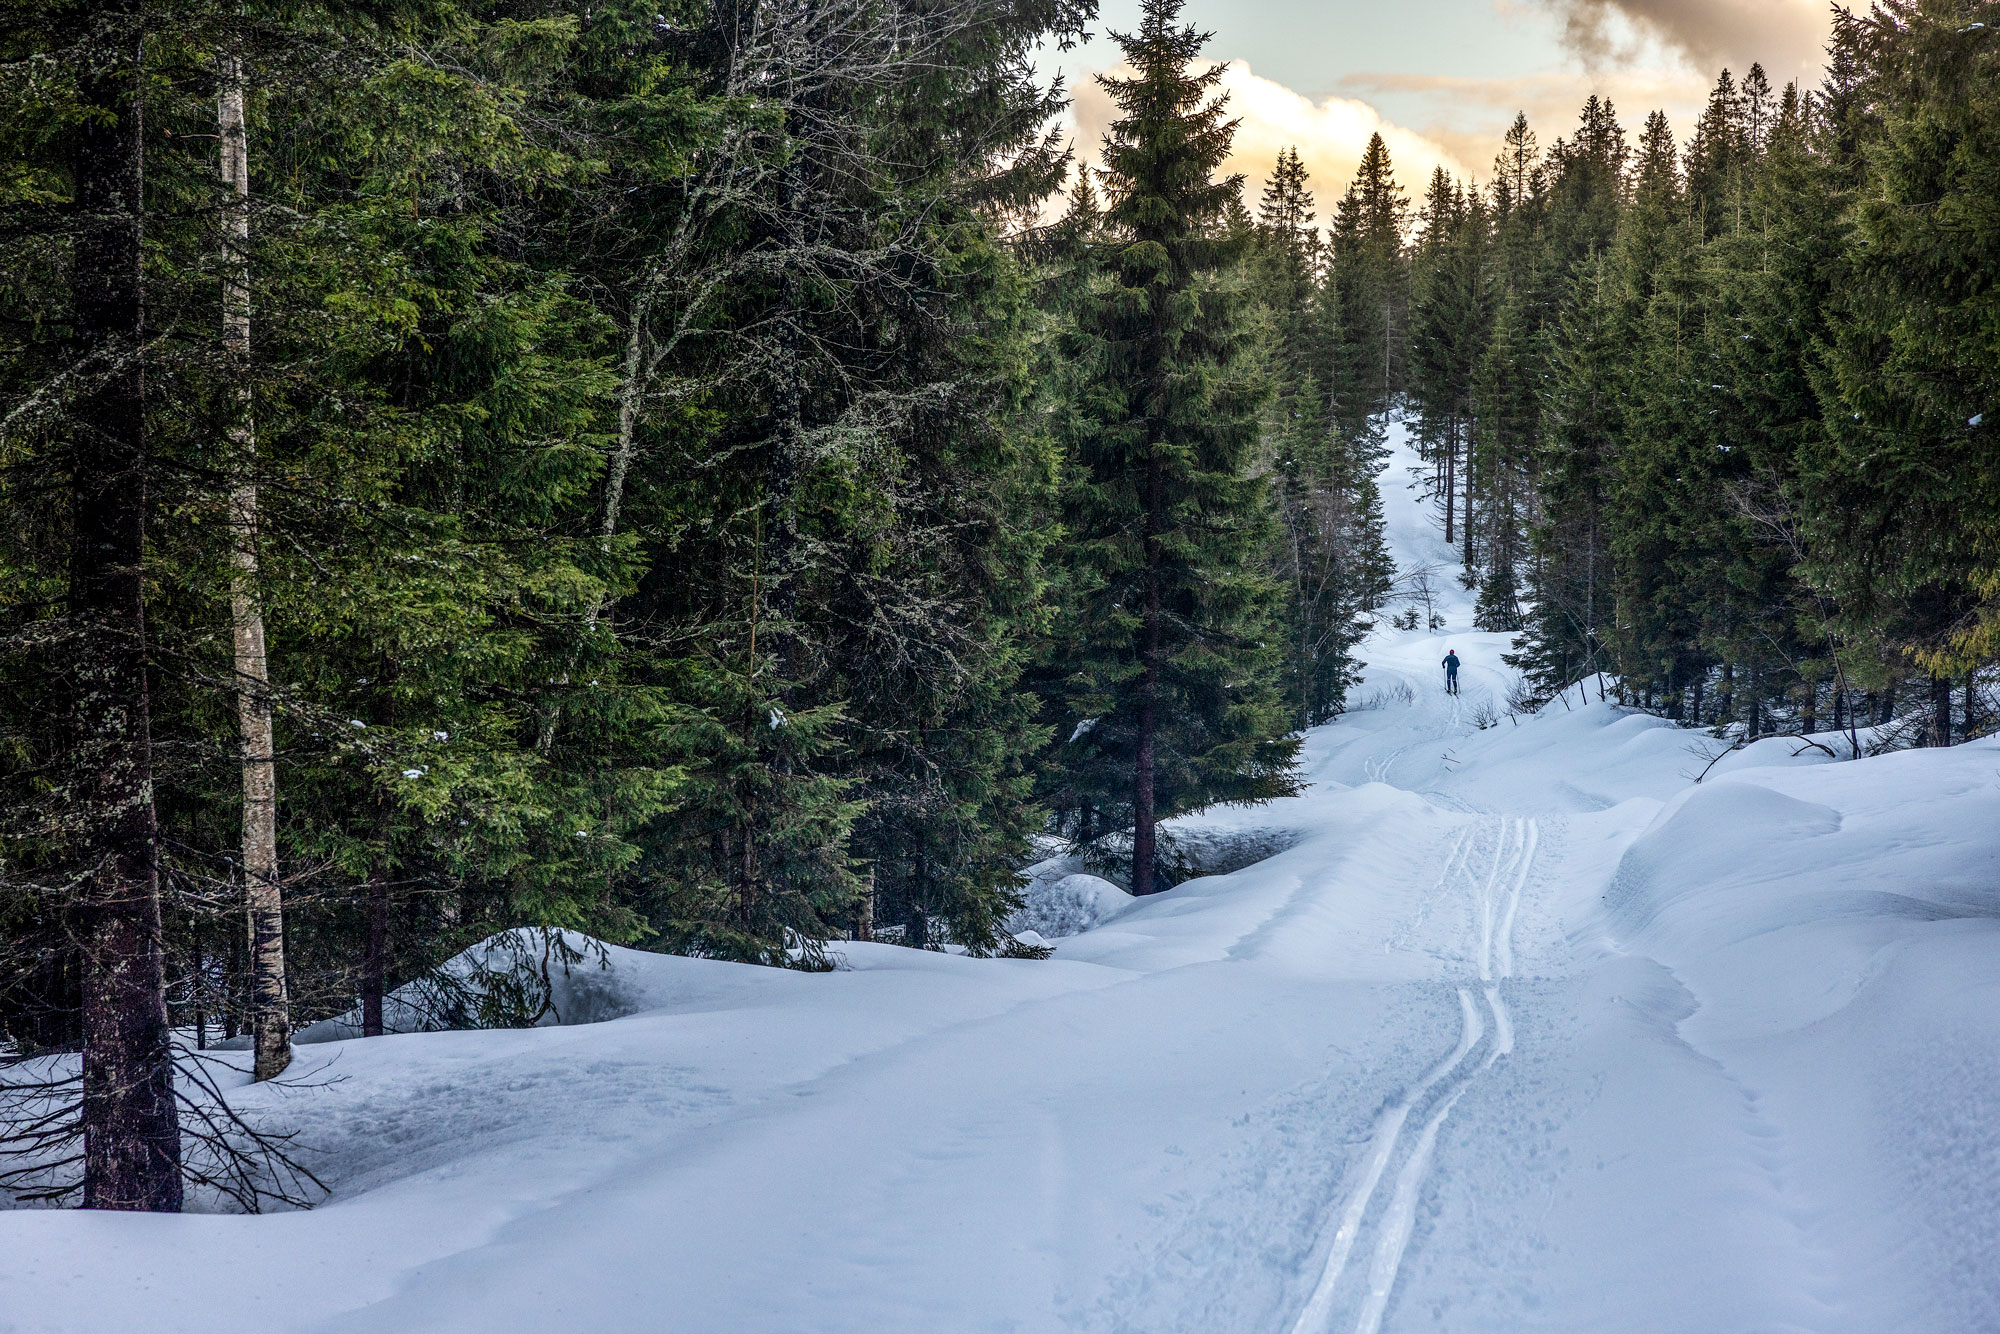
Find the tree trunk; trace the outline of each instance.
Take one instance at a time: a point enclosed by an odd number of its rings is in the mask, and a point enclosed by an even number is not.
[[[225,1040],[232,1040],[239,1035],[239,1016],[235,992],[235,982],[240,973],[238,954],[247,947],[245,933],[233,931],[227,932],[228,948],[227,955],[222,961],[223,975],[218,989],[220,1000],[218,1015]]]
[[[1148,446],[1144,597],[1134,783],[1134,826],[1132,856],[1132,894],[1142,896],[1153,894],[1156,847],[1155,808],[1155,748],[1160,623],[1161,514],[1164,505],[1162,468],[1155,447]]]
[[[229,505],[232,557],[231,601],[243,795],[241,836],[251,974],[251,1024],[254,1035],[254,1080],[276,1078],[291,1062],[282,901],[276,846],[275,759],[269,672],[259,584],[258,521],[259,496],[255,475],[256,442],[247,377],[250,359],[249,186],[242,63],[234,50],[221,54],[218,105],[220,172],[223,185],[222,313],[224,349],[237,376],[237,402],[229,433],[234,476]]]
[[[1967,672],[1964,683],[1964,707],[1961,738],[1967,740],[1974,736],[1977,726],[1977,685],[1976,672]]]
[[[1447,547],[1455,545],[1456,481],[1456,469],[1458,449],[1458,424],[1455,412],[1450,418],[1447,435],[1443,486],[1445,527],[1444,541]]]
[[[872,942],[875,937],[874,929],[875,891],[875,868],[871,865],[868,876],[867,885],[859,904],[856,929],[856,940],[864,942]]]
[[[1474,474],[1474,437],[1468,433],[1465,443],[1462,486],[1464,503],[1463,521],[1460,534],[1463,545],[1463,564],[1468,574],[1473,570],[1475,557],[1473,511]]]
[[[1931,678],[1933,716],[1931,726],[1931,744],[1935,747],[1948,747],[1952,745],[1952,697],[1953,683],[1949,676],[1938,675]]]
[[[644,388],[645,327],[651,312],[651,290],[648,286],[639,296],[630,317],[619,395],[618,435],[613,452],[608,462],[599,527],[600,540],[606,543],[615,534],[621,513],[627,476],[636,455],[639,406]],[[592,627],[602,612],[602,601],[593,601],[587,619]]]
[[[384,1035],[384,1000],[388,961],[388,938],[390,899],[388,886],[380,880],[371,880],[367,886],[367,916],[362,978],[362,1036],[375,1037]]]
[[[86,353],[106,369],[95,387],[77,404],[73,449],[74,517],[68,602],[79,632],[70,720],[75,810],[82,852],[84,1207],[175,1212],[181,1208],[180,1141],[164,983],[150,728],[143,573],[148,465],[143,368],[141,35],[137,13],[103,15],[113,34],[102,61],[80,73],[82,99],[92,114],[74,130],[77,231],[72,270],[75,326]]]
[[[205,961],[198,921],[192,924],[193,946],[193,955],[190,990],[196,1039],[196,1051],[206,1050],[207,1028],[206,984]]]

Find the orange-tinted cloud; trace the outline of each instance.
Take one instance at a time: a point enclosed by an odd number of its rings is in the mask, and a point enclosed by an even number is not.
[[[1358,93],[1418,93],[1448,112],[1451,121],[1425,124],[1423,134],[1447,148],[1481,180],[1489,179],[1502,134],[1517,112],[1524,112],[1543,149],[1574,131],[1583,101],[1593,93],[1611,100],[1630,137],[1635,137],[1649,111],[1664,109],[1682,138],[1692,130],[1696,113],[1705,101],[1709,80],[1690,70],[1602,70],[1585,77],[1555,71],[1513,79],[1391,74],[1360,74],[1343,81],[1343,88]]]
[[[1221,174],[1241,173],[1246,177],[1245,196],[1253,208],[1280,150],[1295,146],[1309,173],[1322,223],[1353,175],[1371,135],[1382,134],[1398,176],[1413,197],[1419,196],[1434,167],[1441,165],[1455,175],[1464,175],[1468,164],[1436,137],[1390,122],[1365,101],[1341,96],[1312,99],[1253,73],[1247,63],[1237,60],[1225,65],[1218,91],[1227,95],[1226,115],[1239,121],[1232,151]],[[1096,163],[1102,137],[1118,113],[1108,91],[1092,77],[1078,79],[1072,111],[1079,156]],[[1132,72],[1121,66],[1106,73],[1124,77]]]

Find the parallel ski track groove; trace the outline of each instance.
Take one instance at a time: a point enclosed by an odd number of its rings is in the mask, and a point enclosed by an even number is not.
[[[1439,884],[1458,876],[1476,895],[1478,991],[1485,1003],[1483,1016],[1469,985],[1456,988],[1461,1008],[1461,1033],[1455,1049],[1378,1115],[1358,1177],[1340,1209],[1338,1225],[1317,1283],[1292,1328],[1293,1334],[1323,1334],[1331,1329],[1342,1279],[1383,1177],[1396,1155],[1414,1111],[1423,1106],[1429,1109],[1397,1172],[1376,1228],[1376,1241],[1355,1334],[1379,1334],[1409,1242],[1440,1130],[1456,1103],[1480,1075],[1514,1050],[1514,1026],[1500,984],[1514,976],[1513,928],[1540,840],[1539,824],[1531,819],[1504,818],[1495,822],[1496,845],[1482,884],[1470,854],[1479,838],[1468,831],[1449,853]],[[1470,1058],[1483,1044],[1485,1053],[1476,1062]]]

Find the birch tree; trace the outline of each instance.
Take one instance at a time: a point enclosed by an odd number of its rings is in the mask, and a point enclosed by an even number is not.
[[[291,1061],[284,949],[282,892],[278,875],[275,764],[271,690],[259,580],[256,439],[248,377],[251,349],[249,173],[243,66],[239,51],[226,45],[218,60],[218,119],[222,197],[222,315],[224,354],[237,376],[233,419],[228,430],[233,478],[228,498],[231,551],[231,617],[243,792],[241,855],[247,908],[255,1080],[275,1079]]]

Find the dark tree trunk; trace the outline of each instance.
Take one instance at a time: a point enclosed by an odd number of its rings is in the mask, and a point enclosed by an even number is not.
[[[1696,674],[1692,687],[1692,721],[1695,726],[1702,726],[1704,719],[1703,709],[1706,678],[1706,667]]]
[[[874,924],[876,893],[875,868],[871,866],[868,876],[866,888],[859,902],[855,932],[855,940],[865,942],[872,942],[875,938]]]
[[[1149,450],[1147,481],[1147,513],[1145,543],[1145,579],[1135,764],[1132,892],[1136,897],[1155,893],[1156,830],[1155,825],[1155,739],[1161,629],[1160,567],[1162,558],[1161,519],[1164,505],[1162,468],[1156,454]]]
[[[1964,681],[1964,706],[1961,739],[1970,740],[1975,734],[1978,720],[1977,714],[1976,673],[1969,672]]]
[[[1881,694],[1879,700],[1879,711],[1876,717],[1876,725],[1885,727],[1894,721],[1896,709],[1897,685],[1893,680]]]
[[[196,1038],[196,1047],[198,1051],[206,1049],[207,1026],[206,1021],[206,981],[204,957],[199,931],[199,924],[195,923],[194,933],[193,962],[190,989]]]
[[[1468,572],[1473,571],[1475,558],[1473,511],[1474,472],[1473,439],[1469,435],[1465,444],[1462,485],[1464,506],[1463,518],[1460,535],[1463,545],[1463,564]]]
[[[1455,542],[1456,494],[1455,490],[1458,447],[1458,426],[1456,414],[1452,414],[1448,429],[1445,459],[1443,492],[1446,530],[1444,536],[1445,545],[1452,546]]]
[[[143,157],[139,77],[142,42],[136,13],[104,16],[114,36],[106,59],[80,78],[84,102],[95,113],[76,130],[77,233],[72,279],[76,326],[86,355],[104,370],[94,389],[78,403],[72,474],[75,509],[69,600],[79,634],[70,725],[84,873],[82,883],[84,1207],[177,1212],[182,1204],[179,1133],[164,985],[143,594],[147,451],[141,347],[144,335],[141,254]]]
[[[1952,743],[1952,699],[1953,683],[1949,676],[1934,676],[1931,680],[1932,703],[1931,744],[1935,747],[1949,747]]]
[[[247,946],[247,939],[243,933],[230,932],[227,957],[223,961],[223,975],[219,986],[220,1006],[219,1015],[225,1040],[235,1039],[239,1032],[239,1014],[236,995],[236,981],[242,974],[240,964]]]
[[[367,887],[367,920],[362,975],[362,1036],[367,1037],[381,1036],[385,1033],[383,1008],[388,962],[388,941],[390,898],[388,885],[379,881],[371,881]]]

